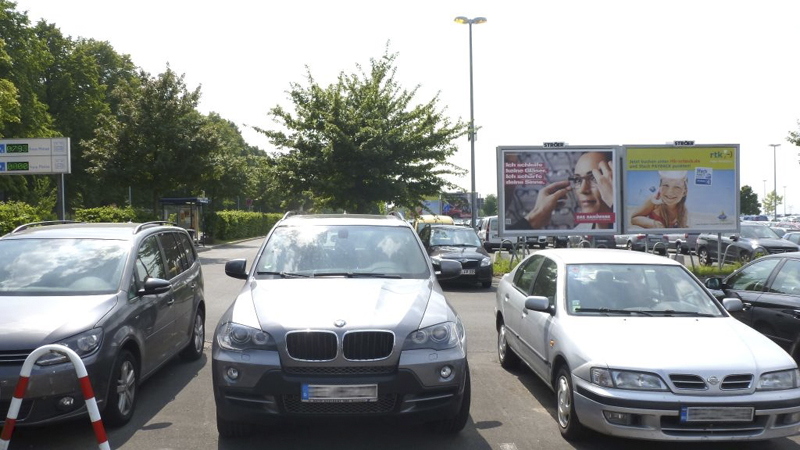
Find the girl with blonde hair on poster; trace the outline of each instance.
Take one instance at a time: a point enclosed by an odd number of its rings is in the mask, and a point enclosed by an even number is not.
[[[630,220],[631,224],[644,228],[688,228],[688,212],[685,205],[688,192],[688,173],[684,171],[659,171],[660,180],[657,192],[646,199],[643,205],[633,213]]]

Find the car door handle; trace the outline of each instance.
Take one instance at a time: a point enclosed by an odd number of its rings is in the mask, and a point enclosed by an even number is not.
[[[173,305],[175,303],[175,299],[173,298],[170,299],[165,303],[169,306]]]
[[[507,295],[504,296],[504,301],[507,302],[509,301],[509,296]]]
[[[743,304],[743,310],[746,311],[752,309],[752,304],[750,303],[746,302],[744,303]]]
[[[192,282],[190,285],[191,289],[194,290],[196,289],[197,285],[197,283],[196,282]]]

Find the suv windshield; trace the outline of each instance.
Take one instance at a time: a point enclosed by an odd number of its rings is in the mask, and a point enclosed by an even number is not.
[[[419,245],[412,229],[406,227],[301,225],[279,227],[272,233],[256,266],[257,275],[306,276],[365,276],[411,278],[425,279],[430,275],[426,258]]]
[[[769,227],[757,225],[758,226],[746,226],[742,225],[741,228],[741,236],[745,238],[754,239],[764,238],[775,239],[779,239],[779,236],[772,230]]]
[[[662,316],[724,316],[717,304],[695,280],[682,267],[661,265],[619,264],[573,264],[567,266],[567,302],[569,314],[590,314]]]
[[[93,239],[9,239],[0,241],[0,295],[53,295],[104,294],[117,292],[120,283],[128,250],[127,243],[122,241]]]

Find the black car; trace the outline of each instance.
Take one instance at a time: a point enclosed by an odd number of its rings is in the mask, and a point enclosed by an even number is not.
[[[421,230],[419,235],[430,257],[434,260],[440,259],[455,260],[461,262],[462,268],[461,275],[455,280],[472,283],[479,282],[483,288],[491,287],[493,275],[493,268],[491,258],[473,229],[456,226],[442,225],[428,225]]]
[[[740,235],[722,235],[721,248],[724,261],[729,262],[737,261],[742,262],[748,262],[764,255],[800,251],[800,246],[779,237],[768,226],[748,224],[741,224]],[[713,261],[719,260],[718,251],[718,241],[717,234],[711,233],[705,233],[698,236],[697,241],[697,252],[700,262],[705,265],[711,265]]]
[[[711,278],[706,281],[706,286],[719,298],[740,298],[744,306],[742,311],[732,313],[736,318],[770,338],[787,351],[796,361],[800,361],[800,329],[797,325],[800,308],[800,251],[776,255],[768,255],[746,265],[725,278]]]

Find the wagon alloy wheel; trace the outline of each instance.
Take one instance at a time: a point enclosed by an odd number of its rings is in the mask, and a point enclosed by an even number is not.
[[[519,364],[519,358],[508,345],[506,334],[507,330],[504,324],[501,324],[498,331],[498,358],[502,367],[506,370],[516,368]]]
[[[703,265],[704,265],[708,266],[712,264],[712,262],[709,255],[707,250],[705,248],[701,248],[698,253],[699,262]]]
[[[192,334],[189,342],[185,348],[180,353],[181,358],[187,361],[192,361],[202,358],[205,336],[204,317],[203,310],[199,309],[195,314],[195,318],[192,329]]]
[[[560,432],[566,440],[573,441],[581,439],[585,433],[585,429],[581,423],[574,409],[573,387],[569,370],[565,365],[559,369],[556,381],[557,417]]]
[[[128,350],[122,350],[118,356],[114,364],[112,371],[112,381],[109,387],[109,391],[107,399],[108,406],[105,410],[103,416],[104,422],[111,426],[121,426],[128,422],[131,418],[135,410],[137,397],[136,392],[138,382],[137,373],[138,368],[137,359]]]

